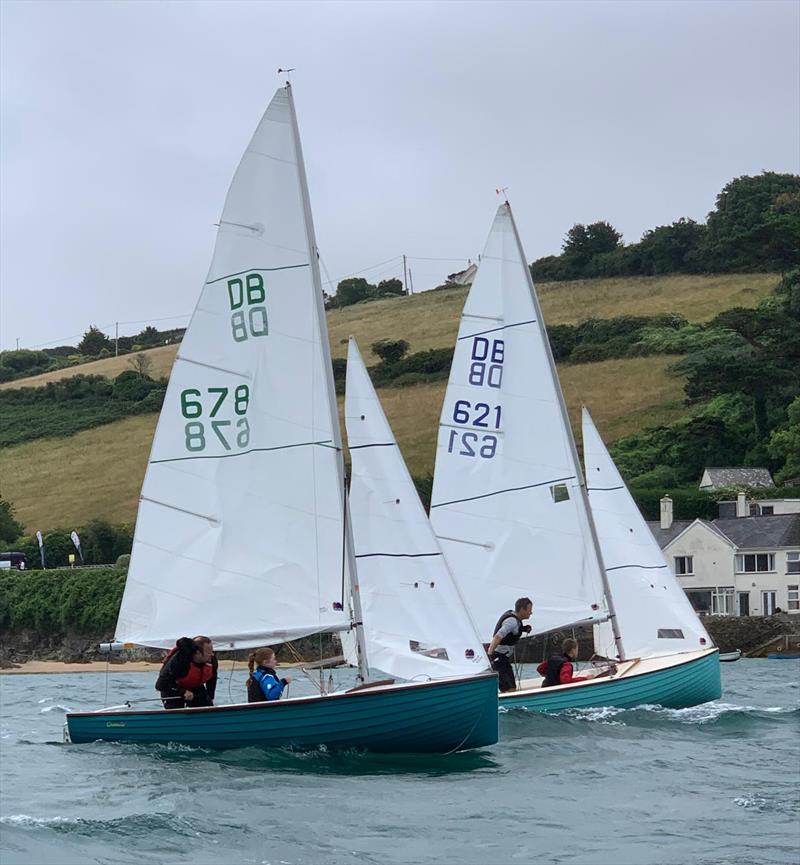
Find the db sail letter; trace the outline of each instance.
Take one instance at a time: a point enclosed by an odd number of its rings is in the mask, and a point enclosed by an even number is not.
[[[244,342],[249,339],[268,335],[268,318],[266,304],[266,292],[263,276],[256,272],[238,275],[227,280],[227,291],[231,314],[230,320],[232,337],[235,342]]]

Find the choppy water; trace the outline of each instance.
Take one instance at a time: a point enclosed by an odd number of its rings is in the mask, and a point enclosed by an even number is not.
[[[251,863],[277,865],[313,863],[502,862],[568,863],[572,865],[744,865],[748,863],[796,863],[800,857],[800,661],[743,661],[723,666],[723,700],[693,709],[581,710],[548,717],[514,711],[501,715],[501,743],[483,751],[438,758],[286,753],[248,749],[218,753],[183,747],[61,744],[64,711],[95,708],[105,703],[105,677],[100,674],[0,676],[0,863]],[[111,673],[108,700],[154,697],[152,673]],[[232,694],[241,694],[243,675],[233,674]]]

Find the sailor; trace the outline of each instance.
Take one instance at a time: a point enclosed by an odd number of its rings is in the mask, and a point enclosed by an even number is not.
[[[574,683],[612,675],[617,672],[615,665],[587,676],[573,676],[573,663],[576,659],[578,654],[578,641],[572,638],[563,640],[561,654],[555,654],[547,660],[542,662],[537,668],[537,672],[545,678],[542,687],[548,687]]]
[[[203,706],[212,706],[215,694],[218,662],[214,654],[212,641],[208,637],[198,636],[193,639],[183,637],[178,640],[174,648],[166,656],[155,686],[160,693],[166,709],[173,709]]]
[[[533,605],[529,597],[523,597],[516,600],[514,610],[505,611],[496,624],[493,637],[487,649],[487,653],[492,667],[498,674],[500,693],[515,690],[517,685],[511,660],[514,651],[514,647],[524,634],[530,633],[532,627],[522,623],[531,617]]]
[[[248,666],[251,675],[246,682],[248,698],[248,702],[258,702],[278,700],[291,680],[288,676],[279,679],[275,670],[276,658],[274,650],[268,647],[258,649],[249,655]]]

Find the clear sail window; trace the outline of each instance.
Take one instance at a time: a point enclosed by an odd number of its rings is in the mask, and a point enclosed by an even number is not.
[[[657,632],[657,637],[660,639],[683,639],[684,635],[682,629],[665,629],[659,628]]]
[[[566,501],[570,499],[568,487],[564,484],[557,484],[550,487],[551,494],[555,503]]]

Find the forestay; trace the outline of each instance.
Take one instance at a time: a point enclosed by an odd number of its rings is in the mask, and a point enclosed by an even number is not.
[[[345,417],[352,468],[349,499],[367,652],[372,667],[407,680],[425,676],[435,678],[483,672],[489,668],[487,657],[448,568],[353,338],[349,343],[346,382]]]
[[[508,203],[499,206],[475,280],[464,308],[440,421],[430,521],[484,641],[489,641],[498,616],[522,595],[534,600],[533,631],[541,632],[606,616],[600,568],[588,526],[585,500],[579,486],[580,471],[560,401],[561,395],[538,302]]]
[[[315,244],[293,104],[289,86],[278,90],[258,126],[236,172],[223,208],[211,268],[178,354],[160,416],[141,495],[132,559],[116,634],[118,641],[169,647],[179,635],[208,634],[222,648],[247,647],[349,626],[343,595],[343,493],[341,448]]]
[[[653,535],[643,518],[602,441],[588,412],[584,407],[582,420],[585,469],[591,507],[627,656],[632,657],[653,657],[698,650],[712,645],[711,639],[699,620],[679,583],[669,568]],[[612,657],[615,653],[614,639],[608,622],[595,626],[595,649],[600,654]]]

